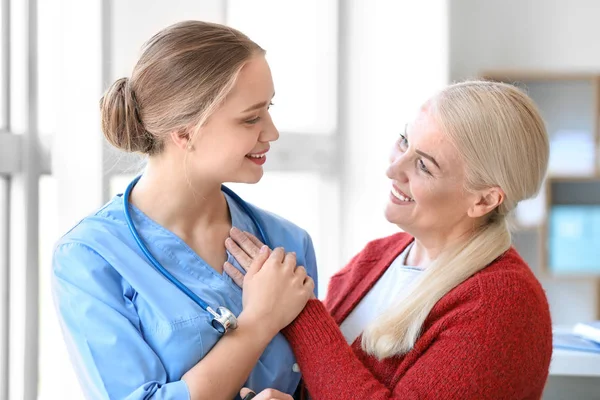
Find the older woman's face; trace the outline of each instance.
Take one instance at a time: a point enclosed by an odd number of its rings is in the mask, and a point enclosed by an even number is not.
[[[425,110],[422,110],[413,123],[407,125],[406,130],[402,132],[393,149],[387,175],[393,181],[385,214],[388,220],[416,237],[433,232],[437,235],[448,235],[457,230],[468,229],[473,223],[467,212],[476,200],[474,196],[465,191],[465,168],[458,149],[453,145]]]

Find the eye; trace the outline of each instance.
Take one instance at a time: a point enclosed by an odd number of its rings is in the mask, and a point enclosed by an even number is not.
[[[403,134],[399,134],[400,138],[398,140],[398,145],[401,151],[406,151],[408,148],[408,142],[407,137]]]
[[[419,159],[418,162],[419,169],[424,172],[428,174],[432,174],[430,172],[425,165],[423,161],[424,160]]]
[[[255,118],[244,121],[244,123],[252,125],[258,123],[261,119],[261,117],[259,116],[255,117]],[[274,105],[275,104],[271,102],[266,106],[267,112],[270,108],[270,107]]]

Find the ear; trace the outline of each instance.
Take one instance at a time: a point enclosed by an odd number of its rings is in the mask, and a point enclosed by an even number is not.
[[[175,145],[178,148],[183,151],[188,151],[192,149],[191,136],[188,129],[182,129],[180,130],[172,131],[169,136],[171,140]]]
[[[489,188],[482,191],[478,192],[476,202],[469,208],[468,213],[469,217],[476,218],[483,216],[494,210],[496,208],[501,205],[505,198],[505,194],[500,187],[494,187],[493,188]]]

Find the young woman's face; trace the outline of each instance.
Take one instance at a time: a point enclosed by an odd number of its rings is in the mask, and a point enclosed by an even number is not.
[[[199,179],[210,177],[219,182],[257,183],[263,175],[263,165],[266,161],[271,142],[279,139],[279,133],[272,121],[269,111],[274,93],[274,86],[269,66],[263,55],[251,59],[241,70],[234,86],[222,105],[210,117],[192,141],[193,150],[187,156],[192,166],[191,170],[202,174]]]

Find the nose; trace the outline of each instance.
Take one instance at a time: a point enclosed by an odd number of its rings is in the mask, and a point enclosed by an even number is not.
[[[278,140],[279,136],[279,132],[273,122],[271,117],[268,112],[264,119],[264,123],[263,128],[259,136],[259,141],[264,142],[269,142]]]
[[[395,180],[401,183],[408,183],[408,177],[407,170],[408,172],[407,164],[410,158],[409,152],[401,152],[395,147],[390,157],[390,163],[386,171],[386,174],[388,178]]]

